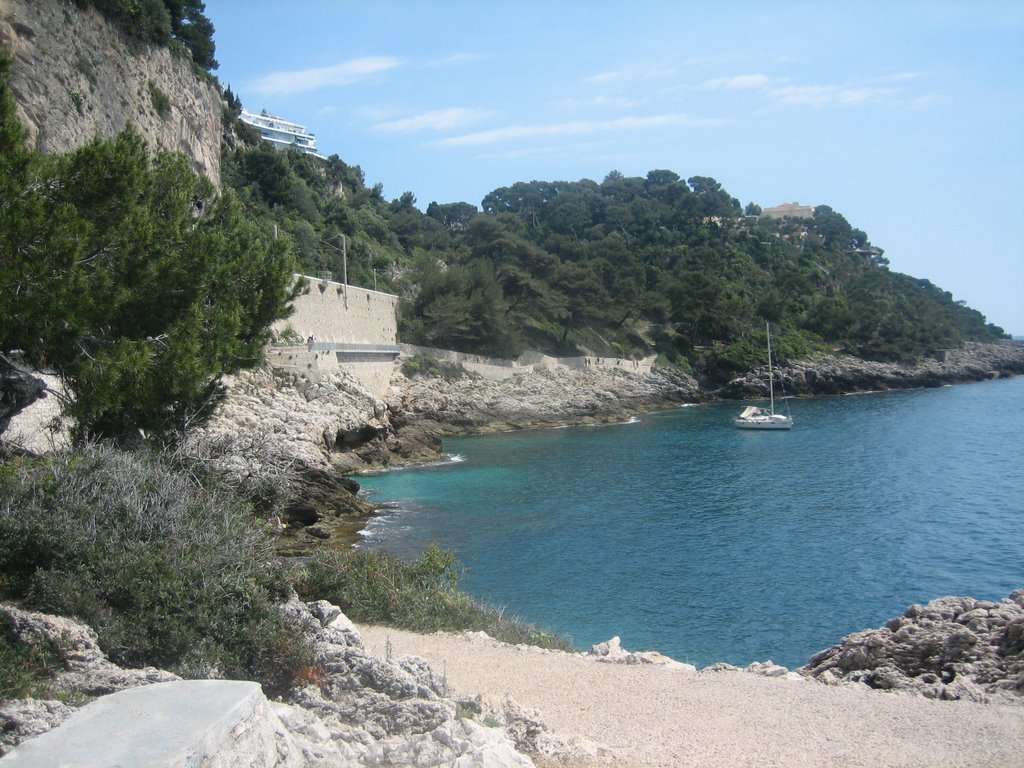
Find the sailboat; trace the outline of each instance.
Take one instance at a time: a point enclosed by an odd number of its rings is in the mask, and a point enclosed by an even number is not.
[[[777,430],[782,429],[788,430],[792,428],[793,422],[791,415],[775,414],[770,327],[766,322],[770,400],[770,406],[768,410],[755,406],[748,406],[734,420],[735,426],[742,429]]]

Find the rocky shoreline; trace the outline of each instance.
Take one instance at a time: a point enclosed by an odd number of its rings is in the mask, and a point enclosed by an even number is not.
[[[616,367],[601,369],[544,368],[493,382],[475,375],[405,377],[397,367],[387,397],[378,400],[344,371],[312,382],[296,375],[264,368],[225,379],[226,395],[214,419],[191,436],[190,445],[233,471],[279,471],[292,477],[292,499],[281,534],[289,552],[300,553],[324,541],[348,547],[374,508],[358,495],[358,485],[340,478],[385,467],[442,459],[443,439],[450,436],[565,425],[611,423],[644,412],[715,400],[767,397],[767,371],[755,370],[716,389],[703,386],[694,377],[677,370],[655,367],[649,374]],[[971,344],[913,364],[877,363],[834,354],[790,363],[777,372],[787,394],[802,396],[930,387],[1024,374],[1024,343],[1011,341],[989,344]]]
[[[791,363],[776,371],[786,393],[794,396],[827,395],[934,387],[1000,378],[1024,374],[1024,341],[1007,341],[992,343],[966,342],[962,348],[946,350],[912,364],[872,362],[845,355],[824,355]],[[767,371],[760,368],[734,380],[717,391],[716,396],[723,399],[737,399],[767,396]]]

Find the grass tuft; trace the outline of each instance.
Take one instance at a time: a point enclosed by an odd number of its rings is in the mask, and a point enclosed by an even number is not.
[[[390,626],[419,632],[448,631],[483,631],[500,641],[515,644],[521,643],[568,651],[574,648],[567,638],[540,630],[534,625],[508,615],[501,609],[484,605],[458,589],[460,572],[453,553],[431,545],[418,560],[408,562],[388,553],[359,550],[348,551],[320,550],[296,576],[296,589],[303,600],[325,599],[339,606],[352,621]]]
[[[15,698],[48,698],[47,680],[54,674],[63,669],[63,658],[59,648],[51,641],[43,639],[33,642],[27,642],[22,638],[17,637],[13,622],[6,614],[0,613],[0,701]]]

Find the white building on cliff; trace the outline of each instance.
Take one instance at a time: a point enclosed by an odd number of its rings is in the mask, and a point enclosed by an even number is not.
[[[317,150],[315,134],[308,132],[304,126],[269,114],[265,109],[259,114],[254,114],[243,109],[239,117],[243,122],[257,129],[263,139],[280,149],[293,148],[301,152],[325,159]]]

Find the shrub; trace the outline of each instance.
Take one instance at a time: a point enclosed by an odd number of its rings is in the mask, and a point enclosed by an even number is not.
[[[297,346],[305,343],[299,333],[288,323],[272,340],[273,345],[292,346]]]
[[[153,107],[161,118],[165,118],[170,113],[171,107],[171,103],[169,97],[158,86],[154,81],[150,80],[148,83],[148,87]]]
[[[94,445],[78,453],[64,453],[46,462],[20,461],[12,471],[0,473],[0,572],[0,597],[18,599],[34,609],[77,617],[96,629],[101,647],[114,662],[125,666],[159,666],[189,677],[233,677],[259,680],[270,694],[287,689],[296,670],[310,663],[313,654],[297,628],[290,626],[275,606],[288,592],[288,580],[274,558],[270,540],[245,503],[154,454],[132,454]]]
[[[426,355],[416,355],[403,360],[401,371],[408,378],[413,378],[419,376],[440,378],[446,381],[456,381],[462,378],[472,375],[460,362],[443,361]]]
[[[319,550],[297,576],[296,589],[303,600],[325,599],[338,605],[354,621],[387,625],[419,632],[481,630],[501,641],[511,643],[526,643],[542,647],[572,650],[572,643],[566,638],[540,630],[535,626],[506,615],[503,610],[483,605],[458,589],[460,570],[453,553],[432,545],[419,559],[408,562],[388,553],[359,550],[345,551]]]

